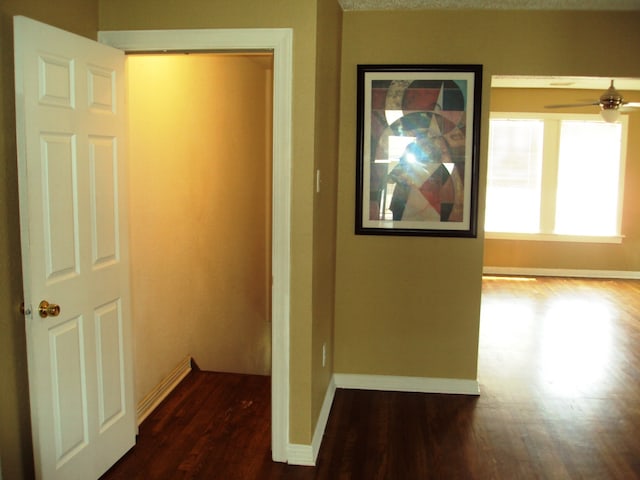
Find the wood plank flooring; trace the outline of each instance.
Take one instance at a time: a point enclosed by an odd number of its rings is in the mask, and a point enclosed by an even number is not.
[[[559,279],[553,278],[522,279],[485,277],[484,281],[479,365],[480,396],[445,395],[337,390],[316,468],[273,463],[270,458],[270,379],[266,377],[193,371],[141,426],[137,445],[102,479],[254,479],[327,480],[500,479],[640,479],[640,281]]]

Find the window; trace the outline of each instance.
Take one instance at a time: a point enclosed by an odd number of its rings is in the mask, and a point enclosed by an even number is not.
[[[532,114],[492,114],[490,124],[489,154],[485,227],[488,238],[523,238],[551,240],[620,241],[620,236],[626,131],[626,117],[621,117],[620,123],[605,123],[596,115]]]

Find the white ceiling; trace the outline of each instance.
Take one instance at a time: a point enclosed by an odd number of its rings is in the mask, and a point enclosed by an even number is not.
[[[482,1],[478,0],[338,0],[344,11],[357,10],[431,9],[485,9],[518,10],[522,9],[541,10],[640,10],[640,0],[486,0]]]

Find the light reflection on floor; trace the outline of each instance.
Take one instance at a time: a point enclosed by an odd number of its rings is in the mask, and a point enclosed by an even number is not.
[[[548,311],[542,319],[541,346],[540,361],[541,365],[539,382],[545,382],[549,391],[558,395],[567,396],[595,394],[604,379],[610,360],[612,342],[611,333],[611,313],[606,303],[600,299],[567,298],[550,300]]]
[[[510,396],[528,395],[532,393],[564,398],[593,397],[605,394],[609,384],[606,377],[610,374],[614,341],[612,324],[615,320],[615,306],[595,290],[573,291],[569,289],[561,292],[546,290],[532,278],[506,279],[502,277],[485,278],[485,288],[483,292],[480,341],[479,378],[482,385],[484,378],[489,384],[492,378],[496,380],[495,384],[508,383]],[[490,287],[493,281],[500,282],[500,288]]]

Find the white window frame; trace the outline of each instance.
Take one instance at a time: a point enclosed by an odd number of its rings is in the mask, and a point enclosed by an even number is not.
[[[544,121],[543,147],[543,157],[540,217],[540,228],[542,233],[497,232],[485,231],[485,239],[496,239],[567,242],[604,243],[622,243],[624,236],[621,232],[624,194],[628,124],[628,115],[621,115],[617,123],[621,123],[622,127],[621,135],[620,170],[618,192],[617,235],[607,236],[588,236],[557,234],[552,233],[555,219],[555,202],[559,156],[560,126],[562,120],[597,121],[603,121],[601,116],[597,114],[501,112],[490,112],[490,120],[498,119],[539,120]]]

